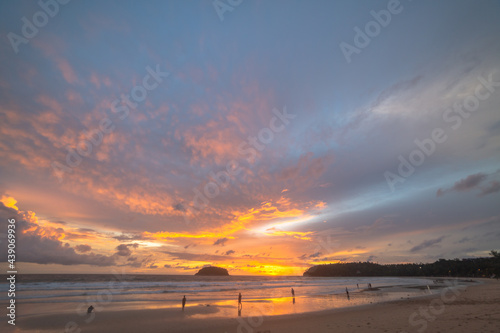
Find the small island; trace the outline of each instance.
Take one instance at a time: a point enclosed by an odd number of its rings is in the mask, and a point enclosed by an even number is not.
[[[229,276],[228,270],[224,268],[209,266],[211,267],[205,267],[199,270],[195,275],[204,276]]]

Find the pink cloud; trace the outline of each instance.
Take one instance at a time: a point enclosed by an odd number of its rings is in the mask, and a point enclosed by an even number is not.
[[[101,84],[99,79],[96,73],[94,72],[93,71],[90,77],[90,82],[94,84],[97,88],[100,88]]]
[[[59,114],[61,114],[63,109],[59,102],[53,98],[49,96],[45,95],[39,95],[36,100],[38,100],[36,101],[49,109],[50,110],[46,110],[50,112],[55,112]]]
[[[72,84],[77,82],[78,80],[77,76],[74,71],[70,64],[69,64],[67,60],[61,58],[56,60],[56,64],[64,78],[68,83]]]

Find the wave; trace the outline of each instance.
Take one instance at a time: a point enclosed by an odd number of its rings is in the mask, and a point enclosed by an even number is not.
[[[415,278],[399,278],[395,277],[379,278],[317,278],[290,277],[290,278],[277,280],[229,281],[128,281],[124,284],[99,282],[35,282],[18,284],[15,298],[33,302],[76,302],[80,300],[95,297],[101,297],[106,298],[107,295],[113,295],[113,302],[118,301],[122,302],[126,295],[135,295],[134,300],[152,301],[146,295],[165,295],[168,300],[170,294],[174,295],[181,294],[198,295],[212,299],[230,297],[238,291],[243,292],[247,295],[257,295],[259,290],[274,290],[273,294],[289,296],[289,288],[300,288],[301,295],[312,295],[342,293],[346,287],[354,289],[355,283],[362,284],[371,283],[378,286],[418,284],[424,285],[433,283],[429,279]],[[7,300],[7,293],[1,292],[0,300]],[[2,282],[0,289],[8,289],[7,284]],[[270,291],[265,293],[271,295]]]

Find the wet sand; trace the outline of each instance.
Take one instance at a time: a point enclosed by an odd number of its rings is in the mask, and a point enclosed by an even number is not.
[[[233,332],[240,333],[244,332],[265,333],[314,332],[443,332],[500,332],[500,281],[475,279],[484,283],[470,283],[452,290],[448,288],[432,288],[432,295],[373,304],[305,313],[267,316],[264,308],[254,307],[252,311],[245,312],[249,304],[243,304],[242,316],[223,317],[228,311],[233,314],[233,307],[228,305],[213,305],[199,304],[187,306],[184,312],[177,308],[164,308],[140,310],[126,310],[118,311],[105,309],[90,317],[83,316],[73,313],[31,315],[17,318],[15,332],[65,332],[95,332],[199,332],[216,333]],[[379,290],[366,290],[362,293],[381,293],[389,287]],[[1,327],[6,327],[6,322],[2,320]],[[15,331],[10,326],[8,331]]]

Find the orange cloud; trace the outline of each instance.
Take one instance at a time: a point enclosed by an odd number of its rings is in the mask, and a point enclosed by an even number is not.
[[[354,256],[354,257],[360,254],[364,254],[370,252],[369,250],[365,249],[355,249],[353,250],[347,250],[339,251],[334,253],[328,254],[331,256]]]
[[[274,230],[271,232],[265,232],[265,235],[272,236],[290,236],[298,239],[305,240],[311,240],[311,238],[307,236],[310,235],[314,232],[302,232],[288,231]]]
[[[286,209],[285,207],[280,210],[277,206],[273,205],[272,202],[265,202],[258,208],[252,208],[245,212],[233,211],[232,213],[233,217],[232,221],[220,227],[206,230],[195,233],[179,232],[173,232],[163,231],[154,233],[146,232],[143,235],[148,238],[157,239],[192,238],[202,238],[213,239],[227,237],[225,238],[233,239],[232,235],[242,230],[247,230],[248,226],[256,223],[277,219],[301,216],[303,212],[302,210],[295,208]],[[291,236],[300,239],[310,239],[306,236],[311,233],[289,232],[277,231],[273,233],[267,233],[270,235],[281,235]],[[283,200],[280,203],[290,205],[289,201]]]
[[[207,231],[200,233],[195,234],[178,232],[172,232],[162,231],[160,232],[151,233],[149,232],[144,232],[143,234],[146,238],[157,239],[163,239],[186,238],[219,238],[224,237],[234,239],[234,237],[229,237],[223,232],[213,232]]]
[[[13,197],[7,196],[2,196],[0,200],[4,205],[6,207],[14,209],[17,211],[19,210],[17,206],[16,207],[17,199],[16,201]]]
[[[48,112],[52,113],[56,113],[60,115],[62,113],[63,109],[59,102],[53,98],[49,96],[45,95],[39,95],[36,99],[37,102],[42,105],[46,107]]]
[[[105,181],[87,184],[87,189],[92,191],[91,195],[100,199],[112,202],[115,206],[122,207],[127,207],[130,211],[152,215],[158,215],[181,216],[182,212],[178,211],[173,208],[173,202],[171,198],[163,194],[161,194],[153,188],[149,188],[152,193],[144,193],[144,189],[140,187],[120,188],[120,180],[112,176],[107,177],[102,177]],[[101,185],[106,183],[106,186]]]
[[[260,263],[255,263],[255,267],[251,267],[243,268],[241,269],[243,270],[250,273],[263,275],[293,275],[297,268],[285,265],[277,265],[265,264],[258,262]]]
[[[31,224],[27,229],[23,230],[23,234],[36,235],[41,238],[47,238],[60,241],[65,238],[64,229],[60,228],[56,228],[48,226],[40,226],[38,218],[34,212],[30,211],[25,212],[23,211],[20,213],[23,218]]]
[[[305,211],[295,208],[287,208],[291,205],[289,199],[281,198],[277,201],[278,205],[273,205],[272,202],[264,202],[260,208],[255,209],[253,208],[246,212],[232,212],[236,217],[236,221],[243,222],[254,221],[252,222],[267,221],[282,218],[286,218],[302,216]],[[277,207],[281,206],[281,210]]]
[[[226,124],[226,120],[221,120],[219,121],[211,121],[206,124],[190,128],[183,132],[182,136],[186,146],[191,152],[193,157],[193,162],[200,163],[206,160],[212,160],[219,164],[224,164],[233,159],[237,159],[240,157],[235,144],[242,140],[236,132]]]

